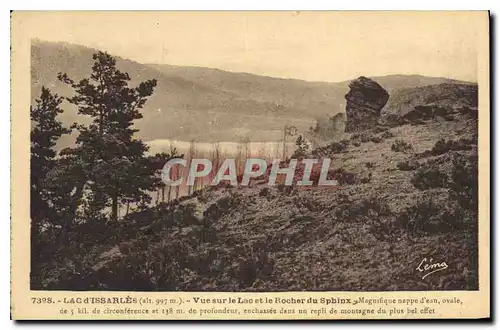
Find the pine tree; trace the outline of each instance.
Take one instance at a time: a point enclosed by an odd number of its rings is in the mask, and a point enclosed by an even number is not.
[[[56,162],[56,153],[54,150],[57,140],[64,134],[70,133],[71,130],[65,128],[57,118],[57,116],[64,111],[60,107],[63,99],[56,94],[52,94],[49,89],[42,87],[40,98],[36,100],[36,106],[30,108],[30,117],[32,122],[32,126],[30,135],[31,141],[31,161],[30,165],[31,183],[31,198],[30,205],[33,230],[36,232],[44,225],[56,225],[59,220],[57,212],[54,208],[54,201],[57,197],[52,189],[49,189],[50,185],[50,178],[49,173],[54,170]]]
[[[145,153],[149,148],[141,140],[134,138],[134,133],[138,131],[132,127],[134,121],[143,117],[140,111],[149,96],[151,96],[156,85],[156,80],[148,80],[133,88],[128,87],[130,80],[129,74],[119,71],[116,67],[116,60],[108,54],[103,52],[99,52],[93,55],[94,63],[90,77],[76,82],[69,78],[67,74],[59,74],[59,79],[73,88],[76,95],[67,99],[70,103],[77,106],[79,114],[89,116],[92,121],[89,125],[73,125],[80,133],[76,142],[77,146],[64,154],[68,157],[77,158],[80,162],[84,178],[76,189],[77,204],[82,202],[82,193],[86,186],[93,192],[86,197],[92,198],[90,203],[99,209],[111,207],[111,219],[117,221],[119,204],[123,202],[148,202],[149,197],[145,192],[153,189],[154,179],[153,172]]]
[[[309,146],[307,142],[303,136],[301,135],[299,135],[295,143],[297,148],[294,153],[294,156],[304,156],[309,148]]]

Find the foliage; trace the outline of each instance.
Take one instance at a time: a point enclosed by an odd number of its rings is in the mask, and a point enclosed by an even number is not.
[[[145,155],[147,148],[145,143],[135,138],[134,134],[137,130],[132,128],[133,121],[142,118],[140,111],[147,99],[152,94],[156,84],[156,80],[148,80],[133,88],[128,87],[130,79],[129,75],[120,71],[116,68],[116,60],[106,53],[100,52],[93,55],[94,63],[90,77],[76,82],[69,78],[67,74],[59,74],[59,79],[74,89],[75,95],[66,99],[72,104],[78,107],[78,114],[90,117],[91,121],[90,125],[73,125],[80,132],[76,142],[77,146],[66,152],[84,164],[82,173],[89,188],[92,192],[89,203],[98,211],[106,207],[111,206],[111,217],[115,222],[118,218],[118,208],[120,203],[148,201],[149,197],[145,192],[154,188],[154,169]],[[76,190],[83,190],[82,181]]]
[[[434,146],[431,150],[432,154],[434,155],[438,155],[443,154],[449,151],[467,150],[471,149],[471,144],[476,144],[474,143],[476,142],[471,139],[466,139],[462,138],[456,141],[452,140],[448,140],[442,139],[438,140]]]
[[[379,136],[383,139],[386,139],[394,137],[394,134],[389,131],[386,131],[384,132]]]
[[[52,175],[57,169],[57,165],[56,153],[54,150],[57,140],[64,134],[70,133],[70,130],[66,128],[58,121],[57,116],[64,111],[60,107],[63,99],[56,94],[52,94],[47,88],[42,87],[40,98],[36,100],[36,105],[30,108],[30,118],[32,122],[32,127],[30,136],[31,140],[31,150],[30,173],[31,182],[30,197],[31,197],[30,204],[32,227],[35,235],[48,226],[60,226],[64,225],[61,210],[64,204],[58,197],[65,192],[53,184]]]
[[[448,180],[448,176],[436,168],[421,168],[416,172],[411,180],[412,184],[419,190],[425,190],[435,188],[441,188],[446,187]]]
[[[310,147],[308,143],[302,135],[299,135],[295,143],[297,148],[296,149],[294,153],[294,157],[296,157],[305,156]]]
[[[463,207],[476,213],[478,209],[478,173],[477,158],[474,157],[470,159],[458,158],[453,161],[453,166],[450,178],[449,187],[451,191],[451,197],[459,203]]]
[[[400,227],[410,232],[417,232],[421,231],[426,232],[444,232],[452,230],[460,226],[460,215],[458,214],[459,210],[444,207],[428,199],[407,208],[397,217],[397,222]]]
[[[417,169],[418,165],[416,162],[408,161],[402,161],[404,162],[399,162],[396,166],[399,170],[404,171],[411,171]]]
[[[334,142],[329,145],[328,148],[335,154],[343,152],[347,149],[348,145],[348,141],[344,140],[342,140],[338,142]]]
[[[374,197],[362,199],[351,204],[347,204],[346,206],[338,208],[336,211],[336,216],[338,219],[356,221],[366,221],[370,219],[378,218],[382,216],[387,216],[391,214],[391,212],[389,208],[385,202]]]
[[[404,141],[405,140],[397,139],[391,146],[391,150],[397,152],[402,152],[406,153],[411,151],[413,149],[412,145]]]

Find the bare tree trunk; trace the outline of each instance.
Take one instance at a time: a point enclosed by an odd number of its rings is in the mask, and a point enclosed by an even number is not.
[[[115,194],[112,199],[112,212],[111,217],[112,221],[118,221],[118,196]]]
[[[285,162],[286,158],[286,140],[287,130],[287,126],[286,124],[284,128],[283,141],[283,159]]]
[[[189,156],[190,164],[195,156],[196,150],[195,142],[196,143],[193,139],[190,143],[189,154]],[[188,195],[191,195],[193,192],[193,188],[195,188],[191,185],[189,185],[188,188]],[[193,185],[196,185],[196,179],[194,183]]]

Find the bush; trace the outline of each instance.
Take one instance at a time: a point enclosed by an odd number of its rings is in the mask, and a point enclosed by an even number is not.
[[[335,214],[338,219],[343,219],[356,221],[363,220],[372,220],[377,219],[382,216],[387,216],[391,214],[389,207],[386,203],[376,198],[370,197],[341,207],[336,210]]]
[[[463,107],[458,109],[458,110],[462,115],[466,115],[466,116],[472,119],[476,119],[477,121],[478,115],[478,111],[476,110],[474,110],[468,107]]]
[[[420,231],[429,232],[445,232],[460,227],[460,222],[461,216],[456,213],[461,211],[457,210],[451,210],[444,207],[433,202],[430,199],[419,203],[406,209],[397,217],[396,222],[400,227],[410,232],[416,232]]]
[[[396,166],[399,170],[404,171],[412,171],[418,168],[418,163],[410,161],[405,161],[403,162],[399,162]]]
[[[274,270],[274,265],[275,263],[273,259],[269,257],[269,254],[263,251],[257,253],[252,251],[253,252],[244,257],[240,257],[237,268],[234,275],[238,278],[239,282],[240,289],[251,287],[257,279],[263,280],[267,280],[272,274]]]
[[[436,168],[422,168],[417,171],[411,180],[412,184],[419,190],[425,190],[435,188],[441,188],[446,187],[448,180],[448,176],[444,173],[440,171]]]
[[[293,198],[294,204],[295,205],[297,209],[306,209],[313,212],[323,209],[323,205],[316,200],[312,198],[305,196],[297,196]]]
[[[369,183],[371,181],[372,177],[372,172],[369,172],[367,176],[362,177],[359,181],[361,181],[359,182],[363,184],[365,183]]]
[[[375,126],[371,131],[376,134],[384,132],[386,132],[387,128],[379,126]]]
[[[431,150],[431,151],[433,155],[437,155],[445,153],[451,150],[451,146],[453,141],[447,140],[449,141],[447,141],[443,139],[438,140],[435,145]]]
[[[307,152],[308,151],[310,147],[308,143],[302,135],[299,135],[295,143],[297,148],[292,156],[292,158],[297,158],[306,156]]]
[[[370,141],[371,137],[367,134],[362,134],[360,137],[361,142],[365,143]]]
[[[438,155],[443,154],[450,151],[467,150],[471,149],[471,144],[475,144],[476,142],[472,139],[466,139],[462,138],[456,141],[442,139],[438,140],[435,145],[430,152],[434,155]]]
[[[394,134],[388,131],[384,131],[386,132],[382,133],[380,137],[383,139],[386,139],[394,137]]]
[[[453,162],[453,166],[450,178],[450,183],[449,185],[451,198],[455,200],[463,207],[477,213],[478,209],[478,175],[477,158],[475,157],[468,161],[462,158],[456,159]]]
[[[359,141],[363,143],[370,141],[371,135],[365,132],[359,132],[361,133],[356,133],[351,136],[351,140],[355,141]]]
[[[312,154],[316,156],[326,155],[330,155],[331,153],[336,154],[346,151],[349,144],[349,140],[342,140],[338,142],[334,142],[329,145],[322,147],[313,150]]]
[[[288,195],[289,195],[293,194],[294,190],[294,187],[292,185],[278,184],[277,187],[278,191],[283,194]]]
[[[339,142],[335,142],[329,145],[329,147],[330,151],[336,154],[336,153],[340,153],[345,151],[347,149],[348,143],[347,141],[343,140]]]
[[[261,197],[265,197],[269,195],[270,193],[270,189],[267,187],[263,188],[262,188],[259,193],[260,198]]]
[[[328,172],[328,178],[331,179],[337,180],[337,182],[341,185],[348,185],[355,184],[356,180],[355,174],[351,172],[349,172],[341,168],[333,170],[332,170]]]
[[[214,203],[209,206],[203,213],[204,218],[207,218],[213,220],[217,220],[225,214],[228,214],[234,206],[235,207],[240,201],[238,195],[229,195],[231,196],[226,196],[218,200]]]
[[[397,139],[391,146],[391,150],[397,152],[405,152],[405,153],[410,151],[413,149],[412,145],[404,141],[405,140]]]

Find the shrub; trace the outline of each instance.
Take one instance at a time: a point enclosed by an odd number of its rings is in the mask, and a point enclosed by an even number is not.
[[[235,205],[239,204],[240,200],[239,201],[239,196],[235,195],[229,195],[231,196],[226,196],[218,200],[214,203],[209,206],[203,213],[204,218],[212,219],[213,220],[217,220],[225,214],[229,213]]]
[[[458,111],[463,115],[465,115],[470,118],[475,119],[477,120],[478,116],[478,111],[476,110],[474,110],[468,107],[463,107],[458,109]]]
[[[371,135],[370,135],[366,132],[358,132],[360,133],[356,133],[351,136],[351,140],[356,141],[359,143],[359,141],[363,143],[370,141]]]
[[[368,134],[362,134],[360,137],[361,142],[365,143],[370,141],[370,137],[371,138]]]
[[[472,139],[466,139],[462,138],[456,141],[441,139],[440,140],[436,142],[435,146],[433,147],[431,151],[433,155],[439,155],[454,150],[454,151],[461,150],[467,150],[471,149],[471,144],[475,144],[475,141]]]
[[[379,126],[375,126],[371,131],[376,134],[379,133],[385,132],[387,129],[387,128]]]
[[[290,185],[280,184],[277,186],[279,192],[284,194],[285,195],[292,195],[294,192],[295,191],[294,186]]]
[[[458,214],[461,210],[451,210],[435,203],[429,199],[407,208],[397,217],[396,222],[400,227],[410,232],[416,232],[420,231],[429,232],[437,232],[448,231],[457,228],[461,225],[460,222],[461,216]]]
[[[323,205],[321,204],[316,200],[312,198],[305,196],[295,196],[293,200],[295,205],[299,210],[305,208],[310,211],[314,212],[319,210],[323,208]]]
[[[412,145],[404,141],[405,140],[397,139],[391,146],[391,150],[397,152],[405,152],[405,153],[410,151],[413,149]]]
[[[420,168],[415,174],[411,180],[412,184],[419,190],[425,190],[435,188],[441,188],[446,187],[448,180],[448,176],[436,168]]]
[[[475,156],[472,160],[468,161],[464,159],[455,159],[453,162],[453,166],[450,178],[450,183],[449,185],[451,198],[455,200],[463,207],[472,211],[477,212],[478,202],[478,174],[477,159]]]
[[[349,144],[349,140],[342,140],[338,142],[334,142],[329,145],[315,149],[312,153],[314,156],[328,155],[332,153],[337,154],[346,151]]]
[[[382,133],[380,137],[383,139],[386,139],[394,137],[394,134],[388,131],[384,131],[386,132]]]
[[[362,220],[371,220],[376,219],[382,216],[387,216],[391,214],[389,207],[386,203],[376,198],[371,197],[344,206],[337,209],[335,213],[336,217],[339,219],[353,220],[357,221]]]
[[[297,148],[294,153],[292,157],[295,158],[302,157],[306,155],[310,147],[308,143],[302,135],[299,135],[295,143]]]
[[[269,195],[270,191],[271,190],[267,187],[263,188],[262,188],[259,193],[260,198],[261,197],[265,197]]]
[[[339,142],[335,142],[329,145],[329,148],[331,152],[335,153],[339,153],[343,152],[347,149],[348,143],[347,141],[343,140]]]
[[[404,171],[411,171],[417,169],[418,165],[418,163],[410,161],[406,161],[402,162],[399,162],[396,166],[399,170]]]
[[[437,155],[442,154],[447,152],[452,149],[451,148],[452,141],[446,141],[443,139],[438,140],[435,145],[431,150],[433,155]]]
[[[252,251],[253,252],[244,257],[240,257],[237,268],[235,274],[239,281],[240,288],[244,288],[251,287],[257,279],[266,280],[271,276],[274,270],[274,265],[275,263],[273,259],[269,257],[269,254],[263,251],[257,253]]]
[[[372,178],[372,172],[369,172],[367,176],[365,176],[360,179],[360,183],[364,183],[362,184],[370,182]]]
[[[337,180],[337,182],[341,185],[346,185],[354,184],[356,181],[355,173],[349,172],[341,168],[338,169],[332,170],[328,172],[328,178],[331,179]]]

